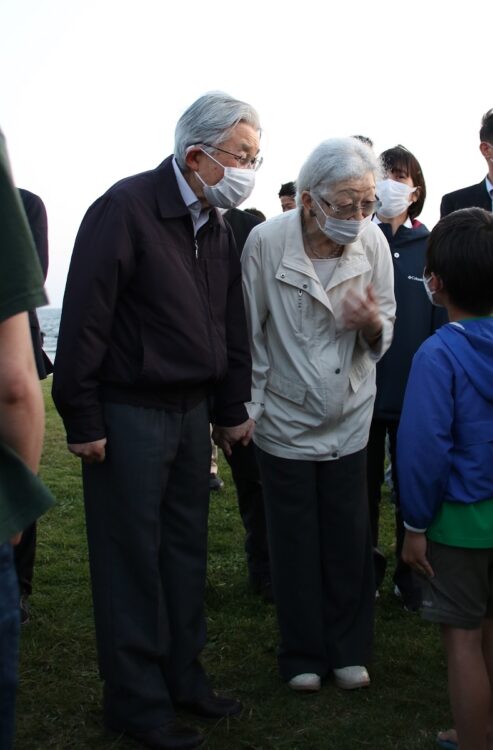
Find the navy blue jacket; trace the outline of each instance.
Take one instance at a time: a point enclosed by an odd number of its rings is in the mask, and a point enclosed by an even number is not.
[[[381,223],[379,226],[389,243],[394,269],[394,287],[396,302],[396,319],[392,344],[381,360],[377,364],[377,390],[374,408],[374,418],[398,420],[401,412],[405,389],[413,357],[420,345],[441,325],[447,321],[446,310],[435,307],[428,300],[422,279],[425,262],[426,243],[430,231],[422,224],[415,220],[412,229],[401,225],[393,237],[390,224]]]
[[[484,178],[479,184],[466,187],[447,194],[442,197],[440,212],[441,218],[456,210],[472,207],[479,207],[489,211],[492,209],[492,200],[487,190]]]
[[[248,418],[244,403],[250,399],[251,364],[241,284],[241,266],[232,233],[217,210],[211,210],[208,222],[194,235],[192,220],[179,190],[170,156],[158,168],[120,181],[99,198],[88,210],[77,235],[66,286],[54,372],[53,398],[64,421],[69,442],[81,443],[101,439],[105,434],[101,402],[105,401],[184,411],[206,395],[214,395],[216,423],[228,426],[239,424]]]

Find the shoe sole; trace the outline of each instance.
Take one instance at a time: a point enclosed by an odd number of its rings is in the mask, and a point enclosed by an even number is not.
[[[321,688],[321,684],[315,685],[292,685],[288,683],[288,687],[295,692],[309,692],[313,693],[315,692],[319,692]]]
[[[352,690],[369,687],[370,683],[370,679],[356,683],[352,682],[348,682],[336,677],[335,680],[335,684],[338,688],[346,690]]]

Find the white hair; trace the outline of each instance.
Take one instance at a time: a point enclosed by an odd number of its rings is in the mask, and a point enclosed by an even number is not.
[[[175,131],[175,145],[174,154],[180,169],[185,169],[185,158],[187,149],[192,145],[206,143],[214,145],[218,145],[227,140],[232,129],[241,122],[245,122],[256,130],[260,132],[260,124],[257,112],[251,105],[238,100],[223,92],[213,91],[203,95],[190,106],[179,119]]]
[[[318,194],[333,187],[338,183],[350,179],[361,178],[369,172],[373,174],[376,180],[382,176],[382,169],[378,158],[370,147],[354,137],[326,139],[314,149],[302,166],[296,182],[297,188],[297,203],[301,205],[301,193],[305,191],[314,192]]]

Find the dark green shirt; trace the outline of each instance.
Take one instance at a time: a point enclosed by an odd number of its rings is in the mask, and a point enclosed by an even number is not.
[[[13,183],[3,134],[0,130],[0,324],[15,315],[45,304],[47,300],[43,289],[44,281],[34,244],[18,192]],[[8,446],[0,443],[0,544],[6,542],[15,533],[22,530],[43,513],[53,502],[52,496],[40,481]]]

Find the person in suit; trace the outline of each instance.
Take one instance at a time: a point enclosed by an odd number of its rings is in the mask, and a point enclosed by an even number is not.
[[[245,531],[245,549],[250,585],[255,593],[260,594],[265,601],[273,602],[263,491],[253,443],[244,446],[240,443],[233,448],[231,455],[226,457],[230,467],[237,494],[239,511]],[[246,210],[230,209],[224,213],[223,217],[232,228],[238,251],[241,256],[246,240],[252,229],[264,221]]]
[[[483,115],[479,133],[480,141],[479,150],[487,162],[488,172],[485,178],[480,183],[460,189],[445,195],[442,198],[440,210],[441,218],[456,210],[471,207],[479,207],[489,211],[493,211],[493,109],[491,109]]]
[[[20,543],[15,547],[14,554],[15,563],[20,593],[20,610],[21,624],[26,624],[30,618],[29,598],[32,593],[32,586],[36,547],[37,524],[34,522],[24,530]],[[47,212],[41,197],[27,190],[19,188],[19,192],[34,242],[43,275],[45,282],[48,273],[49,257]],[[53,370],[53,366],[43,349],[43,339],[37,314],[35,309],[29,311],[29,320],[35,363],[39,379],[43,381]]]

